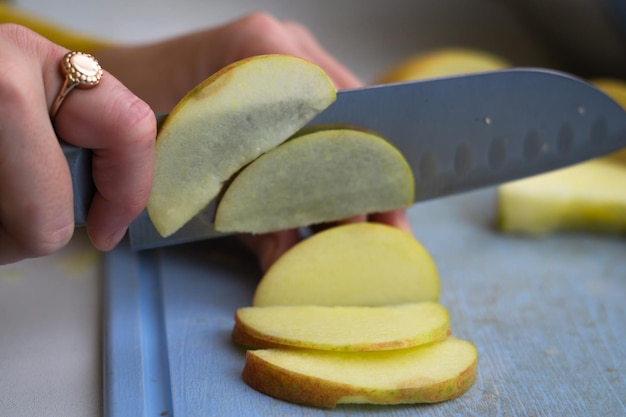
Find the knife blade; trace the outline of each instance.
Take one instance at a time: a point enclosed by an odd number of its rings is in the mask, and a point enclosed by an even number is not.
[[[494,185],[564,167],[626,147],[626,113],[620,105],[587,82],[565,73],[537,68],[518,68],[482,73],[376,86],[340,91],[335,102],[307,125],[347,124],[367,129],[377,133],[399,149],[411,167],[415,180],[415,202]],[[157,234],[145,210],[129,227],[131,248],[138,250],[188,242],[223,235],[212,228],[216,205],[215,200],[177,232],[166,239]],[[77,225],[83,224],[93,191],[91,180],[89,151],[66,146],[64,150],[69,162],[75,189],[75,216]],[[167,115],[158,115],[157,119],[162,122]]]

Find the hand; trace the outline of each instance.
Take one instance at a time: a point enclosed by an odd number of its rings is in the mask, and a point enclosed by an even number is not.
[[[349,71],[325,51],[321,47],[307,29],[295,22],[278,20],[264,13],[255,13],[225,25],[157,43],[132,47],[116,47],[95,52],[102,66],[111,72],[136,94],[150,104],[156,113],[170,111],[187,92],[210,75],[233,62],[251,56],[273,53],[297,56],[309,60],[324,69],[338,88],[343,89],[361,85],[360,81]]]
[[[338,90],[360,86],[361,81],[323,49],[307,29],[294,21],[281,21],[263,13],[256,13],[220,27],[151,45],[128,48],[119,48],[102,51],[97,54],[104,67],[109,69],[137,94],[151,104],[156,113],[168,111],[194,86],[211,74],[231,63],[249,56],[274,53],[298,56],[319,65],[330,76]],[[242,236],[243,241],[258,255],[262,269],[266,269],[284,252],[300,240],[297,229],[270,234]],[[371,220],[411,230],[404,210],[356,217],[345,221],[350,222]]]
[[[74,231],[72,185],[67,163],[59,145],[60,136],[69,143],[94,150],[93,177],[97,191],[88,214],[87,231],[95,247],[104,251],[113,248],[123,236],[128,225],[145,207],[152,181],[154,142],[156,127],[154,115],[148,106],[109,74],[105,74],[100,84],[89,90],[74,90],[67,97],[57,114],[54,128],[50,120],[49,109],[62,84],[60,65],[63,56],[67,51],[25,28],[14,24],[0,24],[0,163],[0,263],[7,263],[30,257],[47,255],[63,247],[70,239]]]

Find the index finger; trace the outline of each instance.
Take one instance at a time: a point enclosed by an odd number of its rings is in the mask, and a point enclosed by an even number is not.
[[[67,142],[93,151],[92,176],[97,190],[87,216],[87,230],[95,247],[101,250],[111,250],[124,235],[128,226],[141,212],[145,206],[150,193],[152,183],[156,129],[155,117],[149,106],[133,94],[109,73],[105,73],[99,85],[87,90],[73,89],[61,106],[55,118],[56,133]],[[46,83],[47,97],[52,99],[60,87],[63,79],[59,72],[49,76]],[[51,63],[58,69],[58,63]]]

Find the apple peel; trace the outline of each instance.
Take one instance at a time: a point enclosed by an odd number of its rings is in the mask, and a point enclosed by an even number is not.
[[[320,68],[309,62],[299,58],[281,55],[262,55],[245,59],[225,67],[198,85],[183,98],[168,116],[159,132],[156,143],[154,183],[147,207],[148,214],[158,232],[165,237],[175,232],[203,209],[220,193],[224,182],[245,165],[286,140],[336,99],[336,90],[331,80]]]
[[[377,351],[412,347],[445,339],[450,333],[448,311],[440,303],[424,302],[394,306],[376,307],[350,306],[345,307],[311,306],[291,306],[247,307],[238,309],[235,316],[235,326],[232,336],[233,342],[250,347],[260,348],[283,347],[339,351]]]

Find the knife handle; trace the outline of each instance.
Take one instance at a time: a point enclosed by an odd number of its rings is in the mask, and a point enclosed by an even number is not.
[[[78,147],[61,142],[61,146],[69,166],[71,175],[74,200],[73,204],[74,212],[74,220],[76,226],[84,226],[86,223],[86,217],[93,197],[95,193],[95,187],[92,176],[92,153],[90,150]]]

